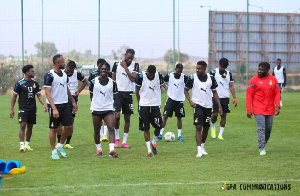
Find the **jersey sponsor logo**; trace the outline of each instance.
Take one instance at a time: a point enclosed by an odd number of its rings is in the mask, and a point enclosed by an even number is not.
[[[225,85],[223,83],[219,81],[219,83],[223,86]]]
[[[100,91],[101,95],[102,93],[105,98],[106,92],[104,92]]]
[[[202,86],[200,90],[204,91],[206,94],[207,90],[205,89],[203,89]]]
[[[122,73],[122,76],[123,74],[126,78],[127,76],[127,74],[126,73]]]
[[[64,84],[60,83],[60,85],[64,87]]]
[[[174,86],[178,87],[177,88],[178,90],[179,84],[175,84],[174,82]]]
[[[154,90],[155,86],[151,87],[149,85],[149,89],[153,90],[154,93]]]
[[[272,80],[270,80],[269,85],[272,85],[273,84]]]

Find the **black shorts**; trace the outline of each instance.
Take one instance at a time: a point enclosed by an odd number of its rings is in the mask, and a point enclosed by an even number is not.
[[[106,111],[93,111],[90,113],[94,116],[98,116],[102,118],[103,120],[106,116],[110,115],[114,115],[114,111],[110,110]]]
[[[54,129],[58,128],[60,125],[61,124],[64,126],[70,126],[74,123],[73,122],[71,111],[68,103],[64,103],[66,104],[55,104],[56,107],[59,113],[59,118],[54,118],[53,116],[53,112],[51,107],[49,103],[47,106],[48,106],[49,118],[50,116],[49,128]]]
[[[220,105],[221,103],[223,113],[230,113],[230,109],[229,98],[220,98]],[[213,102],[213,113],[218,113],[218,111],[219,107],[218,107],[217,103],[214,98],[212,98]]]
[[[72,116],[73,117],[75,118],[76,114],[76,113],[73,108],[72,101],[71,100],[67,100],[70,102],[68,102],[70,110],[71,110]],[[74,99],[77,105],[78,100],[78,96],[76,96],[72,95],[72,96]]]
[[[281,91],[283,87],[284,83],[278,83],[280,90]]]
[[[133,101],[132,96],[133,92],[121,92],[119,91],[116,96],[116,98],[114,102],[115,112],[121,112],[122,110],[122,114],[133,114]]]
[[[19,123],[26,122],[24,123],[32,124],[36,124],[36,112],[34,111],[24,112],[26,111],[20,110],[18,113],[18,119]]]
[[[162,120],[161,116],[160,107],[158,106],[140,106],[139,109],[139,129],[143,131],[148,130],[149,132],[150,128],[150,122],[154,128],[162,128]]]
[[[194,107],[194,125],[202,125],[208,127],[210,126],[211,116],[211,110],[213,109],[209,108],[205,108],[197,104],[196,107],[195,109]]]
[[[175,116],[179,118],[185,117],[185,115],[184,106],[182,101],[176,101],[168,97],[165,104],[164,111],[163,115],[168,117],[172,117],[173,116],[173,112],[175,112]]]

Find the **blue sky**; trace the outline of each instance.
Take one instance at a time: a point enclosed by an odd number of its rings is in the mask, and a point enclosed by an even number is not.
[[[135,49],[137,57],[143,57],[154,58],[161,57],[168,49],[173,47],[173,0],[101,0],[101,27],[100,31],[101,55],[110,55],[112,50],[116,50],[122,45],[127,45]],[[54,42],[57,48],[59,53],[66,53],[73,49],[83,53],[90,48],[93,54],[98,54],[98,0],[44,0],[44,41]],[[208,9],[220,11],[246,11],[247,0],[179,0],[179,25],[180,51],[195,56],[204,57],[208,57]],[[9,55],[21,56],[22,52],[21,37],[21,0],[0,0],[0,54]],[[24,0],[24,48],[28,51],[27,54],[35,54],[36,50],[34,44],[42,41],[42,21],[41,0]],[[250,0],[250,12],[261,12],[300,13],[300,0]],[[178,0],[175,0],[176,6],[176,50],[178,47],[178,25]],[[209,6],[201,8],[200,5]]]

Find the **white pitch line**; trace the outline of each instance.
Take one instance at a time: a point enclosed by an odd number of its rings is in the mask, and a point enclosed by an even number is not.
[[[72,189],[80,187],[81,188],[105,187],[120,186],[118,187],[138,186],[155,186],[176,185],[194,185],[215,184],[221,184],[225,182],[228,183],[271,183],[292,182],[300,182],[300,179],[288,179],[284,180],[270,180],[250,181],[245,180],[241,181],[225,181],[227,180],[221,181],[211,181],[205,182],[201,181],[197,182],[176,182],[156,183],[140,183],[132,184],[128,183],[116,184],[105,184],[85,185],[78,185],[74,186],[72,185],[54,186],[34,187],[30,187],[10,188],[2,188],[1,191],[5,191],[24,190],[34,190],[51,189],[55,188],[56,189],[60,189],[58,188],[65,189]]]

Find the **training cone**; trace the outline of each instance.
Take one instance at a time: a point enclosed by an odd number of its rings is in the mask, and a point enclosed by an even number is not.
[[[14,168],[9,171],[9,174],[14,175],[19,174],[23,174],[25,172],[26,168],[26,166],[24,166],[20,168]]]

